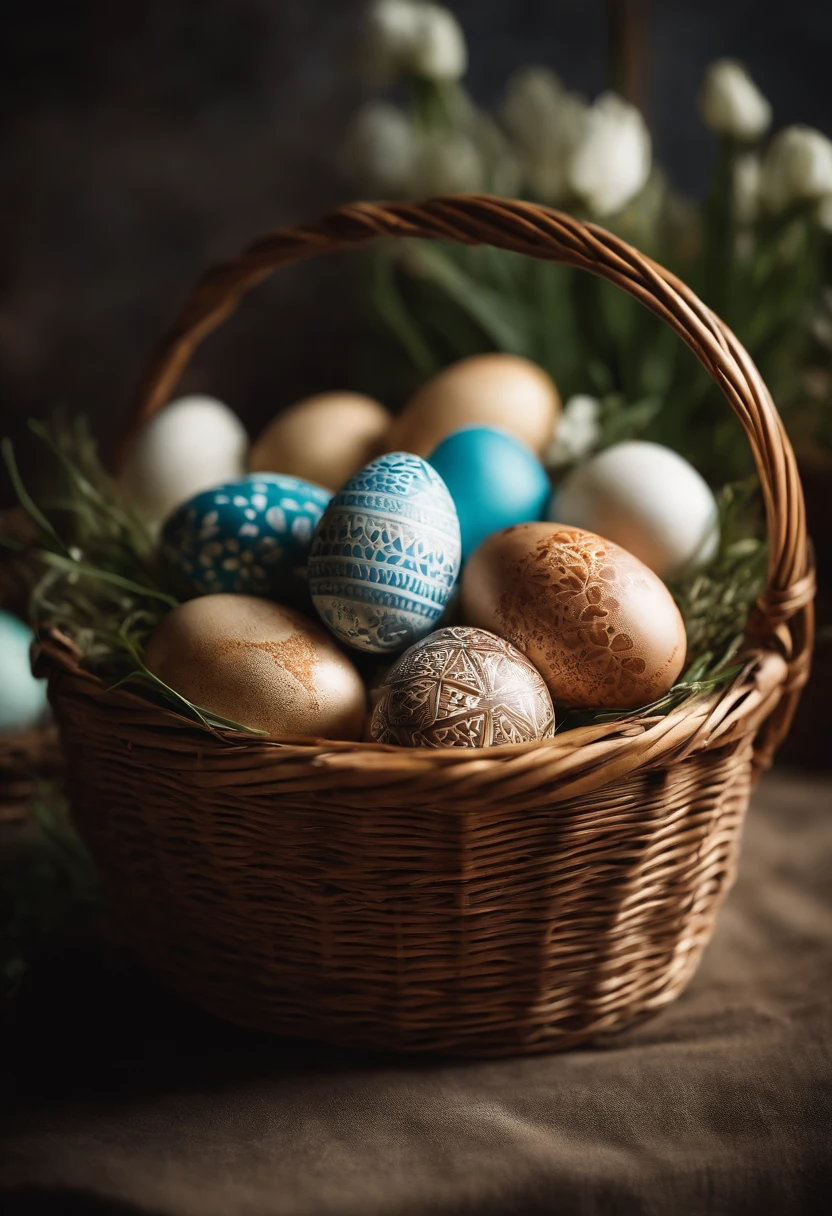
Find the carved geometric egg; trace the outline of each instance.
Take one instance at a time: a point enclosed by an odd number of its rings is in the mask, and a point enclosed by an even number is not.
[[[685,624],[669,591],[653,571],[619,546],[590,532],[554,523],[524,523],[490,536],[474,553],[462,575],[461,600],[463,620],[503,635],[534,664],[546,682],[555,706],[622,709],[643,707],[667,693],[683,669],[686,652]]]
[[[477,748],[503,744],[531,742],[551,737],[556,727],[552,701],[545,684],[535,667],[507,641],[485,630],[464,626],[453,626],[436,631],[407,650],[389,669],[370,723],[372,738],[377,742],[412,747],[454,747]]]

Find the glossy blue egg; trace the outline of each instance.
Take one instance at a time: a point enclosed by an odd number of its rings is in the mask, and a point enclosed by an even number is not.
[[[331,497],[330,491],[290,475],[258,473],[197,494],[174,511],[164,525],[161,538],[161,554],[198,594],[235,593],[281,597],[297,569],[307,563],[314,531]]]
[[[455,503],[461,530],[463,561],[488,535],[513,525],[542,519],[551,493],[551,487],[545,470],[530,448],[509,433],[490,426],[471,426],[459,429],[445,438],[428,457],[429,462],[444,480]]]
[[[459,573],[461,548],[459,522],[447,487],[432,467],[418,456],[400,452],[381,455],[349,480],[330,502],[316,530],[309,565],[309,589],[315,606],[323,621],[340,640],[358,649],[379,654],[403,649],[432,631],[450,597]]]

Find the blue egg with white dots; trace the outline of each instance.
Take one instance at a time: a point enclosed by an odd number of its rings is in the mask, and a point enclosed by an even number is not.
[[[454,431],[439,443],[427,459],[447,484],[460,520],[463,560],[467,559],[480,543],[493,533],[514,525],[542,519],[551,494],[551,486],[545,470],[533,451],[512,434],[492,426],[468,426]]]
[[[169,516],[162,530],[160,546],[163,557],[198,594],[235,593],[281,598],[297,570],[306,565],[315,528],[332,496],[330,491],[290,475],[259,473],[201,492],[182,504]]]
[[[396,652],[432,632],[451,595],[459,573],[461,550],[459,523],[454,503],[443,480],[426,461],[410,453],[397,452],[380,456],[351,478],[333,498],[316,529],[309,564],[309,589],[313,602],[324,623],[344,644],[372,653]]]

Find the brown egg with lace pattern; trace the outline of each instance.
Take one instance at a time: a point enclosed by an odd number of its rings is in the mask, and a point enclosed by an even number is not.
[[[493,631],[508,640],[532,662],[544,678],[556,707],[593,709],[629,709],[643,707],[667,693],[683,670],[686,652],[685,628],[678,608],[666,586],[647,566],[621,547],[585,530],[535,521],[508,528],[489,537],[474,551],[464,571],[461,587],[461,605],[464,622]]]

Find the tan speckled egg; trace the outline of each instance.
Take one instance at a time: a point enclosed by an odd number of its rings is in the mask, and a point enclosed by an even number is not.
[[[329,392],[304,399],[278,415],[264,430],[252,446],[249,458],[249,471],[287,473],[337,491],[349,478],[381,452],[392,418],[384,407],[372,398],[353,392]]]
[[[146,647],[145,664],[154,675],[203,710],[272,735],[306,735],[353,741],[361,735],[366,706],[365,688],[357,671],[324,630],[299,613],[266,599],[234,594],[206,595],[177,606],[159,624]]]
[[[486,425],[499,427],[515,435],[536,453],[540,453],[551,440],[560,408],[560,395],[550,376],[535,363],[516,355],[493,353],[464,359],[446,368],[420,388],[395,420],[385,442],[385,451],[409,451],[426,458],[444,437],[465,426]]]
[[[471,556],[463,574],[461,593],[463,620],[502,635],[527,656],[542,674],[557,707],[623,709],[642,707],[665,694],[675,683],[684,666],[687,639],[681,615],[667,588],[647,566],[618,546],[590,532],[551,523],[535,522],[518,525],[490,536]]]
[[[393,665],[375,697],[370,734],[378,742],[411,747],[453,747],[476,748],[507,744],[534,742],[554,736],[555,719],[551,696],[539,672],[514,646],[489,631],[467,626],[454,626],[438,630],[410,647]]]

